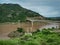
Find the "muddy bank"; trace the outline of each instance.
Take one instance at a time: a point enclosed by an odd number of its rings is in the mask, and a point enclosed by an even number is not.
[[[24,31],[28,32],[31,31],[29,32],[34,31],[42,26],[48,24],[45,22],[34,22],[32,31],[31,29],[32,27],[31,23],[27,23],[29,22],[25,23],[6,23],[0,24],[0,39],[4,39],[5,37],[5,39],[9,38],[8,35],[10,32],[17,30],[18,27],[20,27],[24,29]]]

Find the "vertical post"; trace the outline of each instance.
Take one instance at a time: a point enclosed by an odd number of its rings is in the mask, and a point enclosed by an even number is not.
[[[18,27],[20,28],[21,27],[20,22],[20,20],[18,20]]]
[[[33,21],[31,22],[32,24],[31,31],[33,31]]]
[[[60,28],[60,23],[59,25],[59,30]]]

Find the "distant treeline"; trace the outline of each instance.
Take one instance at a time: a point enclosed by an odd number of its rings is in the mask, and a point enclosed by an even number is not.
[[[60,21],[60,17],[46,17],[47,21],[48,20]]]

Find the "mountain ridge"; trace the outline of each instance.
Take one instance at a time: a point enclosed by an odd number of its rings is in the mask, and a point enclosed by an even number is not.
[[[24,16],[24,20],[26,17],[40,17],[38,16],[42,17],[43,20],[44,17],[38,13],[25,8],[24,8],[18,4],[0,4],[0,22],[12,22],[16,21],[17,23],[17,20],[22,20],[20,18],[22,14],[22,19]]]

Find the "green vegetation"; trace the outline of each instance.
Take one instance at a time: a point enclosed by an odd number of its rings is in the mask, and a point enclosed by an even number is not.
[[[23,28],[17,28],[17,31],[21,33],[22,32],[24,32]]]
[[[18,20],[23,21],[25,21],[27,17],[34,17],[39,16],[44,17],[39,14],[35,12],[24,8],[17,4],[0,4],[0,23],[9,22],[18,22]]]
[[[18,39],[11,39],[7,40],[0,40],[0,45],[17,45],[18,43]]]
[[[41,30],[47,30],[51,31],[58,30],[58,28],[53,27],[51,28],[46,28],[48,29],[44,28]]]
[[[26,34],[28,35],[24,35],[18,38],[11,39],[5,40],[0,40],[0,45],[60,45],[60,33],[51,32],[48,30],[44,29],[43,31],[39,31],[39,30],[34,33],[31,34],[33,35]]]
[[[46,17],[47,20],[59,21],[60,21],[60,17]]]

